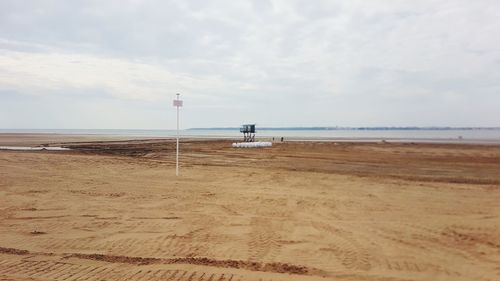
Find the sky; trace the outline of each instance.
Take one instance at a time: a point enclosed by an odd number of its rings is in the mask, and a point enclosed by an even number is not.
[[[122,0],[92,1],[37,1],[1,0],[0,5],[0,128],[133,129],[175,129],[176,115],[172,102],[178,92],[185,103],[181,111],[181,128],[200,127],[232,127],[251,122],[266,127],[289,126],[500,126],[500,0],[428,0],[410,1],[390,0],[350,1],[270,0],[246,1],[167,0],[155,1]]]

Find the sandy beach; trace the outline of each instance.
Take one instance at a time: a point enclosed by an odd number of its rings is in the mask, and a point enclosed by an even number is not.
[[[72,151],[0,151],[0,280],[311,280],[499,280],[500,274],[500,145],[410,143],[292,142],[276,143],[270,148],[248,149],[231,148],[231,140],[183,140],[181,144],[181,177],[175,177],[175,141],[162,139],[132,140],[82,136],[0,134],[0,145],[45,145],[69,147]]]

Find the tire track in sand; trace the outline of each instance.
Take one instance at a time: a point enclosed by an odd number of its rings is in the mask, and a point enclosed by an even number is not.
[[[256,279],[229,272],[218,273],[200,270],[163,269],[159,268],[135,266],[131,269],[130,267],[118,267],[113,264],[87,265],[63,262],[56,260],[37,261],[25,260],[17,258],[3,257],[5,259],[0,259],[0,279],[11,280],[25,279],[69,281],[88,280],[88,281],[109,280],[142,281],[170,280],[175,281],[254,281],[266,279]]]
[[[68,253],[59,254],[39,252],[30,252],[26,250],[0,247],[0,276],[17,277],[35,276],[50,280],[56,280],[71,281],[80,279],[85,280],[98,277],[107,280],[143,280],[154,279],[166,267],[187,267],[191,269],[187,280],[192,280],[196,275],[191,271],[199,267],[205,268],[200,275],[204,276],[211,272],[221,273],[218,279],[222,280],[229,275],[232,280],[232,275],[241,270],[250,270],[259,274],[268,273],[286,273],[299,276],[325,276],[325,272],[318,269],[277,262],[266,263],[237,260],[218,260],[207,258],[188,257],[184,258],[168,258],[164,259],[143,257],[104,255],[100,254]]]
[[[194,237],[190,234],[186,235],[153,235],[149,234],[149,237],[143,238],[138,238],[133,236],[124,238],[108,237],[87,237],[68,239],[62,239],[39,237],[35,240],[26,238],[24,242],[15,244],[33,244],[44,249],[49,249],[61,251],[69,251],[92,250],[100,251],[115,255],[139,256],[156,257],[184,257],[205,255],[209,249],[208,237],[201,235]]]
[[[327,224],[318,222],[312,222],[312,226],[319,231],[328,233],[333,235],[332,239],[334,242],[326,247],[320,249],[320,251],[329,252],[333,253],[340,262],[348,269],[353,269],[367,271],[372,268],[372,257],[369,253],[369,250],[365,248],[354,239],[350,237],[353,235],[345,230],[333,227]]]
[[[268,219],[259,217],[254,217],[251,221],[251,225],[252,229],[250,233],[250,240],[248,243],[249,260],[254,261],[273,260],[279,253],[281,249],[281,245],[279,241],[280,238],[276,232],[273,228],[272,222]]]

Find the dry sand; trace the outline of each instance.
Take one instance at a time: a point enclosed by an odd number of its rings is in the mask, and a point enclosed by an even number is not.
[[[181,144],[182,177],[174,177],[175,143],[166,140],[100,142],[91,144],[88,139],[79,139],[82,143],[62,144],[77,149],[70,152],[22,152],[0,151],[0,280],[343,280],[500,280],[500,146],[427,144],[325,143],[286,143],[263,149],[236,149],[230,147],[230,141],[186,141]],[[19,135],[6,141],[18,145],[27,141]],[[46,139],[33,137],[28,140],[30,144],[42,144]],[[55,146],[69,139],[55,138],[50,140]]]

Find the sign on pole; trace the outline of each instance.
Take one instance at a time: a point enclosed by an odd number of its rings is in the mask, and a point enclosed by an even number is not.
[[[177,107],[177,135],[176,154],[176,176],[180,175],[179,174],[179,108],[183,106],[183,101],[179,99],[180,94],[178,93],[175,95],[177,96],[175,100],[173,102],[173,106]]]

